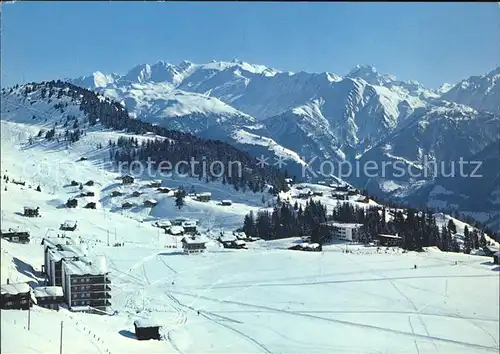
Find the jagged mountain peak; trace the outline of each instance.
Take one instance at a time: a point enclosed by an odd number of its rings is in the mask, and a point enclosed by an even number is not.
[[[440,87],[437,91],[438,94],[443,94],[449,91],[454,85],[449,83],[445,83],[440,86]]]
[[[346,76],[349,78],[360,78],[371,84],[376,85],[383,85],[390,82],[396,81],[396,77],[394,75],[386,74],[381,74],[377,68],[373,65],[359,64],[349,72]]]
[[[481,110],[486,110],[491,112],[500,113],[500,66],[483,75],[470,77],[461,81],[445,92],[442,93],[441,98],[448,101],[452,101],[473,107],[473,108]]]

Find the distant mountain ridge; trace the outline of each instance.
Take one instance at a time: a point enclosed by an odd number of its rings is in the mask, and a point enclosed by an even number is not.
[[[461,156],[472,156],[496,141],[500,133],[500,90],[499,85],[500,67],[480,76],[472,76],[453,85],[446,83],[436,90],[427,88],[415,80],[402,81],[390,74],[382,74],[372,65],[358,65],[344,76],[331,73],[288,72],[235,60],[197,64],[185,61],[176,65],[160,61],[154,64],[140,64],[123,75],[96,73],[89,76],[68,80],[74,84],[93,89],[119,101],[138,119],[172,129],[191,132],[209,138],[222,140],[252,154],[277,158],[280,152],[288,163],[287,169],[300,172],[304,162],[315,159],[314,168],[318,168],[320,163],[327,160],[337,163],[344,161],[400,161],[409,166],[418,166],[425,160],[447,163]],[[354,176],[352,181],[389,197],[399,195],[409,199],[422,186],[433,182],[430,178],[418,179],[407,176],[369,179],[365,176]],[[457,205],[447,205],[453,208],[467,209],[467,201]]]

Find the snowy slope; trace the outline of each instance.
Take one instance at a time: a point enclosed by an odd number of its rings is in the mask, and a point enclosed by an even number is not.
[[[149,123],[163,126],[169,129],[195,133],[208,129],[214,126],[223,129],[228,129],[233,126],[239,126],[254,123],[255,119],[227,105],[216,98],[211,97],[201,94],[189,93],[179,90],[172,89],[170,85],[146,83],[140,84],[136,83],[126,87],[105,89],[101,90],[104,95],[124,104],[133,113],[136,118]]]
[[[484,75],[478,76],[472,76],[463,80],[446,91],[441,97],[443,99],[467,105],[479,110],[484,110],[496,113],[500,113],[500,67],[498,67]]]
[[[490,258],[440,252],[432,248],[422,253],[404,253],[396,249],[379,252],[372,247],[348,246],[353,253],[344,253],[344,244],[326,246],[321,253],[296,252],[285,249],[299,240],[287,239],[270,242],[260,241],[250,244],[248,250],[224,250],[211,238],[204,254],[189,256],[178,254],[179,239],[162,233],[150,224],[153,220],[185,216],[201,219],[200,228],[214,231],[231,230],[241,225],[245,213],[265,207],[261,201],[262,196],[272,202],[268,194],[237,192],[225,185],[189,179],[166,178],[163,182],[168,186],[195,186],[196,191],[212,191],[213,202],[199,203],[186,196],[186,207],[175,209],[172,195],[160,195],[147,186],[149,179],[140,177],[133,186],[119,186],[117,173],[106,167],[107,148],[97,149],[96,143],[115,139],[125,133],[92,130],[70,147],[36,138],[30,146],[27,139],[46,125],[51,126],[53,122],[31,118],[32,111],[15,110],[29,117],[15,116],[12,105],[2,112],[1,173],[27,182],[22,186],[1,180],[2,227],[28,227],[33,240],[27,245],[12,244],[2,240],[2,280],[41,282],[40,270],[43,258],[42,237],[54,237],[60,224],[66,220],[77,220],[78,228],[74,235],[81,238],[92,256],[105,255],[111,276],[111,301],[115,316],[103,316],[45,310],[35,306],[30,313],[31,329],[26,330],[27,312],[1,310],[1,330],[2,353],[52,353],[58,351],[60,323],[64,322],[63,351],[74,353],[283,353],[328,353],[335,352],[370,353],[375,350],[392,353],[406,347],[416,352],[469,353],[497,353],[499,348],[498,268],[490,264]],[[94,180],[98,210],[60,208],[61,203],[78,193],[76,188],[66,185],[72,180]],[[161,341],[137,341],[133,333],[133,321],[142,318],[155,318],[163,327]],[[160,204],[152,209],[140,207],[124,212],[116,208],[124,200],[142,201],[154,197]],[[42,218],[26,218],[18,214],[25,204],[40,205]],[[230,208],[217,205],[218,199],[231,199],[235,202]],[[113,198],[109,194],[118,186],[125,192],[125,196]],[[280,197],[294,201],[297,189],[293,188]],[[327,192],[329,187],[313,184],[303,184],[308,188]],[[326,196],[317,198],[332,208],[337,202]],[[139,189],[145,193],[136,199],[129,194]],[[123,242],[123,247],[108,246],[108,239],[110,243]],[[88,156],[89,160],[76,162],[80,156]],[[33,190],[34,185],[41,185],[42,192]],[[46,106],[49,117],[56,114]]]
[[[460,172],[466,177],[472,175],[474,168],[461,171],[459,164],[460,159],[466,162],[473,161],[482,161],[482,169],[490,169],[495,159],[487,159],[477,154],[488,146],[495,146],[497,137],[497,130],[500,125],[500,116],[482,111],[477,111],[469,107],[452,103],[417,110],[393,133],[359,157],[359,162],[362,166],[370,161],[374,161],[378,168],[375,176],[368,177],[363,175],[357,176],[350,181],[356,184],[364,185],[370,182],[371,191],[393,196],[409,201],[419,201],[418,195],[429,197],[429,191],[418,191],[421,187],[430,185],[437,178],[444,187],[465,182],[471,184],[476,182],[486,187],[486,194],[490,193],[495,185],[490,184],[491,178],[483,182],[481,178],[461,178]],[[475,193],[473,188],[455,188],[456,198],[461,193],[472,197]],[[398,186],[395,188],[386,189],[389,184]]]
[[[194,256],[177,255],[175,250],[165,249],[165,245],[175,245],[174,241],[156,237],[158,230],[115,213],[108,213],[105,220],[99,212],[82,210],[74,214],[91,253],[105,255],[111,272],[112,308],[118,312],[113,316],[102,316],[44,310],[35,306],[31,312],[31,329],[26,330],[27,312],[2,310],[2,350],[9,353],[55,352],[58,348],[60,321],[64,326],[63,347],[65,351],[84,353],[157,353],[174,352],[193,353],[276,352],[299,353],[304,352],[329,353],[333,350],[353,352],[372,352],[373,348],[391,352],[403,347],[422,352],[491,353],[498,351],[499,332],[498,301],[498,275],[488,263],[489,258],[444,253],[431,249],[424,253],[402,253],[396,250],[378,253],[376,249],[351,246],[352,254],[343,253],[344,245],[327,246],[323,253],[292,252],[283,249],[297,241],[292,239],[255,243],[246,251],[225,251],[211,244],[206,254]],[[43,251],[39,240],[62,219],[68,217],[67,211],[46,205],[42,207],[43,217],[37,220],[27,220],[14,213],[29,200],[50,200],[51,194],[13,187],[7,193],[1,192],[5,223],[30,222],[34,240],[29,245],[17,245],[2,241],[2,248],[14,257],[30,263],[39,272]],[[133,321],[142,318],[155,318],[163,327],[163,341],[136,341],[133,332]],[[125,247],[117,248],[106,246],[107,228],[117,228],[118,241],[125,242]],[[11,266],[12,279],[23,280],[21,270]],[[351,341],[362,336],[364,341]]]

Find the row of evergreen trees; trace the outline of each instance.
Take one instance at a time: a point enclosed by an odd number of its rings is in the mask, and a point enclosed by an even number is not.
[[[360,241],[366,243],[374,240],[378,234],[397,234],[402,237],[401,247],[408,250],[420,250],[424,247],[436,246],[443,251],[460,251],[460,247],[453,236],[456,232],[456,226],[453,221],[449,220],[448,225],[438,226],[432,212],[419,212],[410,208],[399,210],[376,207],[364,208],[355,207],[349,203],[344,203],[336,206],[330,214],[327,213],[326,207],[319,202],[311,199],[307,202],[304,209],[296,203],[292,205],[286,202],[280,202],[272,211],[262,210],[255,215],[252,211],[244,217],[243,231],[248,235],[262,238],[267,240],[307,235],[311,237],[311,242],[323,244],[329,236],[329,228],[322,224],[328,221],[333,221],[345,223],[359,223],[363,225],[360,231]],[[483,234],[480,235],[476,228],[471,231],[466,227],[464,233],[465,252],[470,253],[472,249],[486,246],[486,240]],[[388,212],[393,217],[388,221]]]
[[[209,182],[220,178],[223,183],[231,184],[237,189],[250,189],[256,192],[264,190],[266,185],[272,186],[271,191],[275,192],[288,189],[285,181],[287,174],[271,166],[260,167],[257,160],[253,157],[224,142],[216,140],[205,140],[191,134],[177,131],[172,131],[162,127],[131,118],[125,108],[119,103],[89,90],[59,80],[37,84],[33,83],[25,86],[24,91],[26,95],[40,88],[42,96],[58,98],[65,96],[78,103],[80,108],[86,115],[90,126],[99,123],[106,127],[138,134],[153,133],[163,138],[152,141],[145,141],[140,144],[133,138],[122,138],[113,146],[112,159],[118,162],[146,161],[150,159],[156,167],[163,161],[168,161],[174,166],[181,161],[190,161],[192,157],[198,163],[194,173]],[[191,172],[189,166],[181,165],[185,170],[180,173]],[[237,164],[241,164],[241,174]],[[209,166],[214,166],[211,172]]]

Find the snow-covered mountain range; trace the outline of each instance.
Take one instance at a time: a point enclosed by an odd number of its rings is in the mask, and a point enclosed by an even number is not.
[[[213,62],[206,64],[196,64],[186,61],[176,65],[163,62],[138,65],[123,75],[96,72],[89,76],[66,80],[76,85],[95,90],[123,103],[136,118],[172,129],[192,132],[202,136],[226,141],[254,155],[281,156],[288,162],[287,168],[296,172],[306,162],[316,157],[315,168],[322,161],[328,160],[337,163],[344,161],[400,161],[409,166],[421,166],[423,160],[447,163],[460,157],[472,156],[498,140],[500,129],[500,91],[499,87],[500,67],[482,76],[473,76],[454,85],[445,83],[438,89],[430,89],[415,81],[398,80],[394,75],[380,73],[374,66],[359,65],[344,76],[328,73],[287,72],[234,60],[230,62]],[[432,182],[434,178],[395,177],[391,175],[368,181],[365,175],[350,178],[387,197],[398,193],[406,198],[422,186]],[[466,205],[459,205],[459,209],[466,210]]]

